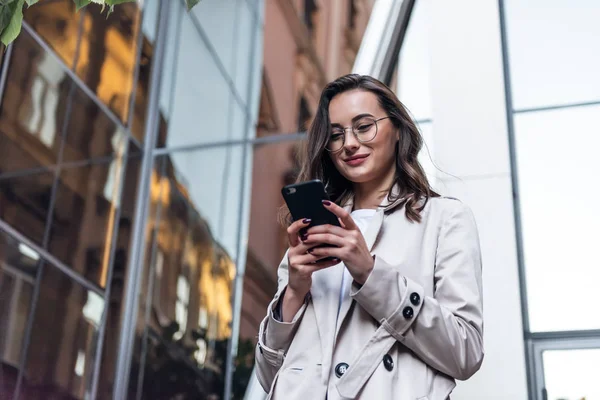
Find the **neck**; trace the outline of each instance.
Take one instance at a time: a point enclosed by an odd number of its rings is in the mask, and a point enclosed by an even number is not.
[[[377,209],[383,200],[388,194],[389,190],[394,182],[395,172],[394,168],[390,168],[390,172],[379,179],[361,183],[356,183],[353,185],[354,197],[354,209]]]

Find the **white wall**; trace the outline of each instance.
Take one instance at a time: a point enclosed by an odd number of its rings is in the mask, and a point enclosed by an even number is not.
[[[437,187],[442,193],[460,198],[473,209],[479,226],[483,258],[485,331],[484,336],[486,356],[481,370],[467,382],[460,382],[453,395],[453,400],[497,399],[526,400],[527,394],[525,360],[516,247],[504,87],[498,5],[497,0],[419,0],[429,3],[430,86],[432,103],[434,159],[442,170],[461,179],[456,179],[438,172]]]

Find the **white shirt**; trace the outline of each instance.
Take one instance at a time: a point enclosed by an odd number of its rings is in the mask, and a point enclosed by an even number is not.
[[[358,227],[362,234],[364,235],[369,223],[373,217],[376,213],[377,209],[360,209],[352,212],[351,216],[355,223]],[[347,280],[352,279],[351,275],[347,269],[344,264],[344,271],[342,277],[342,283],[340,291],[338,309],[338,313],[339,315],[340,308],[345,298],[350,295],[344,291],[345,284]]]

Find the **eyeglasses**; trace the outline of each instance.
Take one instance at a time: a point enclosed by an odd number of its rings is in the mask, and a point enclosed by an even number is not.
[[[350,129],[358,142],[363,143],[371,141],[376,137],[378,130],[377,122],[391,117],[384,117],[377,119],[370,117],[362,117],[354,122],[352,126],[345,128],[336,126],[332,128],[330,137],[325,148],[330,152],[334,153],[341,150],[345,144],[346,130]]]

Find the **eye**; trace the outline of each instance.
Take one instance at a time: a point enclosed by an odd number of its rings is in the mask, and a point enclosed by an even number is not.
[[[369,131],[373,125],[373,123],[371,122],[360,122],[354,127],[355,131],[359,133],[363,133]]]
[[[342,140],[344,134],[338,131],[333,131],[330,137],[330,141],[335,141]]]

